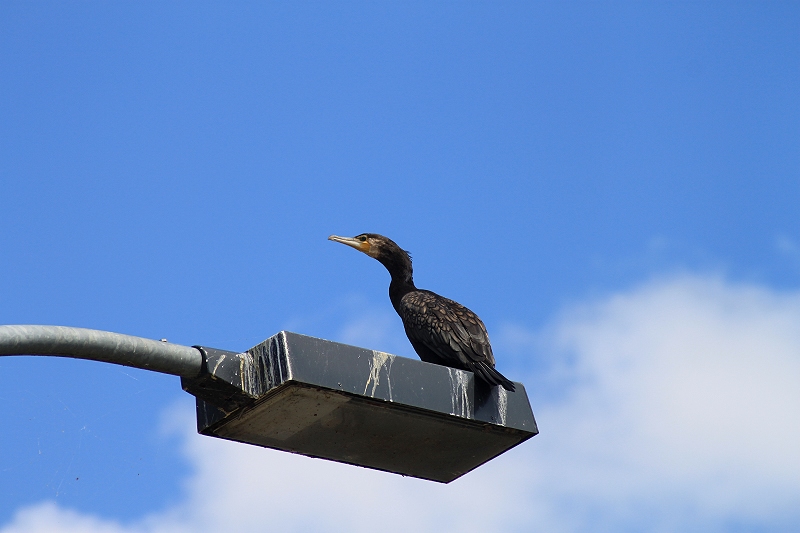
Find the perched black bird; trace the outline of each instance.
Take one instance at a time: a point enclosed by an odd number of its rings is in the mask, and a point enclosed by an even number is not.
[[[411,257],[392,240],[381,235],[366,233],[352,238],[331,235],[329,239],[352,247],[376,259],[384,265],[391,275],[389,294],[393,307],[401,318],[407,335],[414,349],[423,361],[470,371],[490,385],[499,385],[510,391],[515,391],[514,384],[495,369],[495,361],[485,326],[475,313],[458,303],[427,290],[418,289],[414,284]]]

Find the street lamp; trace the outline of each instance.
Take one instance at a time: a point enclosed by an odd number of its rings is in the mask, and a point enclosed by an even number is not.
[[[516,392],[487,386],[470,372],[283,331],[242,353],[197,346],[191,347],[102,331],[54,326],[0,326],[0,355],[48,355],[97,360],[180,376],[183,389],[196,397],[198,430],[202,434],[445,483],[453,480],[539,433],[523,384],[516,383]]]

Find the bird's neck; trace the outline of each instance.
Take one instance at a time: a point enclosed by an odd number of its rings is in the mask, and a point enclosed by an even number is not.
[[[400,301],[404,295],[411,291],[416,290],[413,279],[413,269],[410,257],[407,253],[398,248],[388,253],[381,253],[376,258],[379,262],[383,264],[391,276],[391,281],[389,289],[389,295],[394,308],[400,314]]]
[[[389,295],[393,306],[398,313],[400,312],[400,302],[403,296],[417,289],[414,284],[412,271],[410,267],[401,269],[389,269],[391,276],[391,282],[389,288]]]

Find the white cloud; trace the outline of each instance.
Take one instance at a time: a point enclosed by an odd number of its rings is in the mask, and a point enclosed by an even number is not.
[[[752,529],[800,524],[796,503],[800,500],[800,296],[757,287],[734,285],[708,277],[682,277],[650,284],[565,311],[546,330],[534,333],[510,327],[506,344],[527,345],[553,363],[547,372],[525,380],[534,398],[536,389],[559,387],[559,393],[533,405],[542,434],[448,486],[197,436],[186,405],[169,413],[166,418],[185,435],[184,450],[196,470],[186,482],[184,502],[165,513],[148,516],[133,524],[118,524],[44,503],[21,510],[0,532],[151,533],[231,531],[604,531],[726,531],[743,524]]]
[[[553,345],[575,360],[568,398],[541,411],[542,447],[555,446],[546,467],[560,497],[576,506],[588,502],[587,511],[613,524],[628,522],[686,521],[707,528],[737,521],[768,524],[791,517],[800,496],[800,323],[800,294],[781,295],[762,288],[728,285],[717,279],[685,278],[654,284],[568,312],[551,331]]]
[[[16,515],[12,523],[3,529],[3,533],[83,533],[87,532],[98,533],[121,533],[125,530],[115,523],[89,516],[71,510],[59,508],[55,503],[47,502],[20,510]]]

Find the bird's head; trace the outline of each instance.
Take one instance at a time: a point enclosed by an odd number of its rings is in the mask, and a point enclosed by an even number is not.
[[[343,237],[332,235],[327,239],[350,246],[376,259],[380,262],[394,275],[395,273],[399,274],[410,279],[411,275],[411,259],[409,254],[398,246],[395,242],[388,238],[378,234],[368,233],[364,233],[354,237]]]

